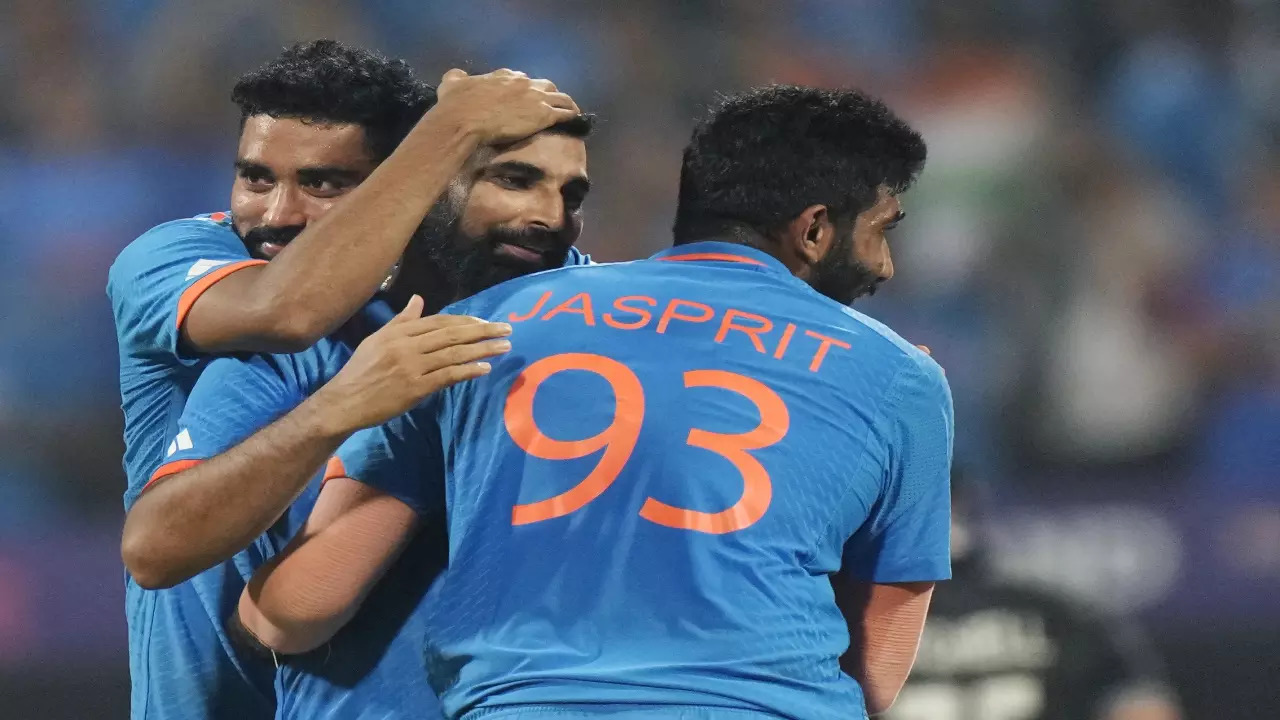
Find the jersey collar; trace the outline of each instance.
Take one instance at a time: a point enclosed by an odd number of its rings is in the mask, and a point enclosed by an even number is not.
[[[676,246],[653,255],[650,259],[665,261],[680,261],[700,264],[709,263],[719,264],[728,263],[735,263],[750,269],[792,276],[790,270],[778,259],[763,251],[738,243],[712,240],[692,243]]]

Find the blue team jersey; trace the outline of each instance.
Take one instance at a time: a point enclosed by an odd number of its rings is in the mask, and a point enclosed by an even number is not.
[[[208,360],[181,347],[180,329],[186,314],[200,294],[226,275],[262,261],[252,259],[231,225],[229,213],[216,213],[162,224],[139,237],[122,251],[109,270],[107,289],[117,329],[125,445],[124,466],[127,478],[124,503],[127,510],[160,465],[187,396]],[[203,620],[206,609],[189,603],[175,604],[164,601],[171,591],[148,592],[126,577],[126,609],[129,631],[132,718],[156,720],[222,717],[225,713],[247,720],[270,717],[273,709],[271,675],[234,656]]]
[[[861,689],[837,664],[850,641],[829,577],[842,571],[873,582],[931,581],[949,577],[949,473],[953,427],[950,393],[941,370],[929,357],[877,322],[820,296],[769,255],[739,245],[713,242],[678,247],[645,261],[552,271],[514,280],[454,306],[449,311],[513,323],[513,351],[494,362],[491,374],[439,393],[404,417],[353,437],[338,453],[347,475],[401,498],[428,520],[444,516],[449,542],[448,567],[421,608],[428,671],[449,717],[524,717],[526,713],[628,708],[636,716],[847,718],[865,716]]]
[[[276,672],[268,662],[266,670],[276,676],[276,719],[317,719],[439,717],[434,694],[423,678],[420,650],[410,640],[414,626],[403,621],[443,563],[436,544],[424,543],[401,564],[412,567],[412,572],[390,571],[391,582],[369,598],[371,612],[360,616],[325,648],[291,659]],[[340,371],[365,332],[352,332],[343,337],[328,338],[305,351],[293,354],[262,354],[220,358],[210,363],[190,395],[160,474],[184,468],[228,450],[292,409]],[[223,622],[233,613],[241,591],[256,569],[281,550],[305,523],[319,490],[318,476],[273,528],[230,560],[173,589],[186,602],[197,602],[210,609],[202,624],[218,634],[220,644],[230,644]],[[349,324],[371,330],[384,324],[394,313],[377,301],[362,311],[362,322]],[[416,595],[406,585],[420,583]]]
[[[233,648],[223,623],[235,610],[239,596],[253,572],[282,549],[305,523],[319,491],[319,476],[270,530],[230,560],[164,592],[164,604],[193,609],[186,614],[189,627],[217,638],[202,652],[226,661],[251,664],[269,685],[275,675],[276,718],[306,720],[331,717],[335,720],[440,717],[436,699],[422,672],[421,633],[411,612],[443,565],[443,538],[424,533],[389,573],[387,586],[369,596],[369,612],[362,613],[324,649],[292,659],[276,673],[272,665]],[[158,479],[225,452],[302,402],[341,370],[362,338],[386,323],[395,312],[380,301],[374,301],[335,335],[302,352],[291,354],[259,354],[218,358],[209,364],[192,390],[164,454],[164,464],[152,474]],[[589,257],[572,249],[567,263],[590,263]],[[176,658],[173,667],[188,667],[191,658]],[[190,647],[193,656],[203,649]]]

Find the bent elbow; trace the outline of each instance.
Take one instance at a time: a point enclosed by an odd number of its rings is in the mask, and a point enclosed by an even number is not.
[[[158,590],[172,587],[185,580],[165,566],[161,559],[151,549],[151,544],[139,532],[125,533],[121,545],[121,555],[124,566],[136,584],[147,590]]]
[[[306,309],[293,310],[279,307],[265,309],[267,317],[264,321],[265,326],[269,328],[269,338],[265,344],[270,345],[269,352],[282,353],[293,353],[305,351],[325,337],[333,328],[313,311]]]

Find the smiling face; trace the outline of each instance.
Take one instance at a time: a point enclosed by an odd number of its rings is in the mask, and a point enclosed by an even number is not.
[[[236,164],[236,176],[231,195],[231,208],[235,228],[253,257],[270,260],[311,222],[322,216],[343,196],[366,178],[376,165],[366,146],[364,129],[358,124],[320,124],[293,118],[277,118],[266,115],[254,115],[246,119],[241,135]]]
[[[443,271],[455,285],[454,299],[469,296],[503,281],[534,272],[564,266],[568,252],[582,231],[582,207],[590,188],[584,139],[554,132],[544,132],[523,141],[496,150],[480,152],[464,174],[455,180],[450,192],[430,213],[420,234],[425,261]],[[406,263],[406,275],[421,265]],[[416,279],[406,276],[405,282],[414,283]]]

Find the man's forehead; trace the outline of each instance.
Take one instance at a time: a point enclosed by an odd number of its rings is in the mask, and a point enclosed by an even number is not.
[[[568,175],[586,175],[587,155],[584,139],[558,133],[544,132],[529,138],[499,149],[488,159],[487,166],[498,165],[515,162],[534,166],[549,174]]]
[[[238,150],[239,160],[265,164],[282,163],[298,165],[354,166],[373,162],[366,147],[364,128],[355,123],[319,123],[296,118],[277,118],[266,115],[256,115],[247,118],[241,136]]]

